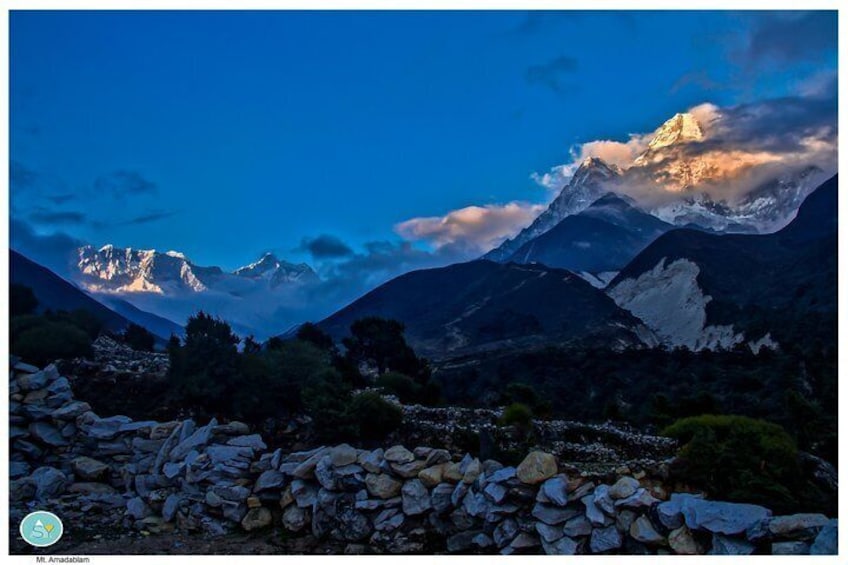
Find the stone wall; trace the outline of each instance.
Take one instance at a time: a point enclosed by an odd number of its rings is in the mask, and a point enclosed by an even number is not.
[[[607,485],[560,465],[554,455],[534,450],[515,468],[432,447],[361,450],[345,444],[298,452],[269,451],[261,437],[239,422],[197,424],[191,420],[166,422],[135,421],[123,416],[100,417],[73,396],[69,382],[52,366],[42,370],[12,360],[10,411],[12,525],[34,507],[53,511],[77,527],[93,529],[120,526],[163,536],[175,530],[215,536],[242,529],[260,536],[283,528],[292,536],[312,536],[348,553],[624,553],[797,554],[836,553],[837,521],[816,513],[775,517],[764,507],[707,500],[693,493],[675,493],[651,476],[624,471]]]

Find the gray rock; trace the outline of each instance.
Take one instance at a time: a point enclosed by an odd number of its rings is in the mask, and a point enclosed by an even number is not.
[[[572,538],[591,535],[593,528],[589,520],[584,516],[578,516],[567,521],[562,529],[565,535]]]
[[[175,478],[181,474],[185,467],[185,463],[183,462],[176,463],[172,462],[166,462],[162,467],[162,473],[166,478],[171,479]]]
[[[517,478],[524,484],[537,484],[544,481],[553,476],[557,473],[557,466],[556,459],[553,455],[539,451],[534,451],[529,453],[517,468],[516,473]]]
[[[455,487],[451,497],[451,502],[453,506],[459,506],[468,491],[468,485],[460,481]]]
[[[302,508],[311,507],[317,502],[317,489],[312,485],[300,479],[295,479],[291,484],[291,493],[298,507]]]
[[[207,425],[197,429],[190,435],[178,443],[170,452],[169,457],[171,461],[178,461],[185,458],[188,453],[193,450],[198,449],[208,444],[211,438],[212,430],[217,424],[217,420],[214,417]],[[187,429],[185,424],[181,431],[183,432]]]
[[[540,540],[535,536],[522,531],[514,538],[510,544],[510,547],[514,549],[526,549],[536,547],[540,545]]]
[[[385,460],[391,463],[399,464],[408,463],[416,459],[415,458],[414,454],[401,445],[397,445],[386,450],[383,456]]]
[[[358,454],[356,449],[347,444],[341,444],[330,449],[329,456],[331,464],[335,467],[341,467],[355,463],[357,460]]]
[[[675,553],[679,555],[695,555],[703,553],[688,527],[684,525],[668,533],[668,544]]]
[[[247,531],[251,531],[269,526],[272,521],[272,515],[269,509],[263,507],[251,508],[241,521],[242,527]]]
[[[507,518],[496,527],[493,533],[493,538],[497,547],[502,548],[508,546],[519,533],[519,526],[515,519],[511,518]]]
[[[54,410],[50,415],[53,419],[60,420],[72,420],[85,413],[90,411],[91,407],[88,403],[80,401],[72,401]]]
[[[546,524],[543,522],[535,522],[535,528],[543,542],[550,543],[554,542],[560,539],[565,535],[562,526],[553,526]]]
[[[828,523],[829,519],[824,514],[797,514],[793,515],[773,517],[768,524],[769,531],[772,535],[785,538],[798,539],[810,539],[814,538],[821,528]]]
[[[386,532],[390,532],[400,528],[405,519],[404,514],[398,509],[395,508],[391,509],[386,509],[380,512],[374,520],[374,527],[377,531]]]
[[[472,539],[472,543],[476,546],[483,549],[488,548],[494,545],[493,539],[488,535],[484,533],[479,533]]]
[[[311,455],[301,462],[292,470],[291,474],[295,477],[301,479],[311,479],[314,475],[314,471],[317,465],[327,452],[327,448],[322,447],[317,450],[314,450]]]
[[[491,482],[484,488],[484,493],[493,501],[497,504],[502,503],[506,498],[509,492],[507,488],[497,483]]]
[[[18,376],[17,381],[18,386],[24,391],[31,391],[41,389],[45,387],[53,380],[59,376],[55,366],[51,365],[43,370],[35,373],[24,374]]]
[[[750,555],[756,550],[755,545],[744,539],[734,538],[719,534],[713,534],[712,539],[712,546],[708,554],[713,555]]]
[[[54,447],[65,446],[69,444],[56,427],[46,422],[36,422],[29,425],[29,430],[31,435],[42,443]]]
[[[486,497],[483,493],[476,492],[469,490],[463,499],[462,507],[470,517],[484,517],[487,513],[489,511],[490,505]]]
[[[383,499],[389,499],[395,497],[401,492],[402,484],[399,480],[397,480],[386,474],[377,474],[369,473],[365,479],[365,485],[370,495]]]
[[[267,446],[262,439],[261,435],[257,434],[253,434],[251,435],[237,436],[227,441],[227,445],[239,447],[249,447],[257,451],[261,451],[267,449]]]
[[[65,490],[69,483],[68,478],[59,470],[53,467],[46,466],[35,469],[30,478],[35,487],[35,497],[43,501],[61,495]]]
[[[358,464],[362,466],[367,471],[370,473],[380,473],[382,464],[384,460],[383,457],[384,452],[382,448],[379,448],[373,451],[360,453],[357,459]]]
[[[285,529],[294,532],[298,532],[304,529],[309,524],[309,515],[307,510],[296,505],[289,505],[284,511],[282,517],[282,523]]]
[[[593,530],[590,539],[590,548],[593,553],[603,553],[617,549],[621,547],[623,540],[621,534],[615,526],[611,526],[604,528],[597,528]]]
[[[685,494],[672,495],[671,503],[678,501],[686,524],[691,530],[701,529],[716,533],[732,535],[744,532],[750,527],[771,516],[771,511],[758,505],[725,502],[709,501]]]
[[[336,490],[338,487],[338,480],[339,478],[334,468],[330,455],[326,455],[318,461],[315,467],[314,472],[315,477],[324,489],[331,490]]]
[[[587,495],[580,500],[584,505],[586,509],[585,515],[592,524],[598,526],[602,526],[606,524],[607,518],[596,503],[594,495]]]
[[[447,450],[443,449],[432,449],[426,457],[425,463],[426,467],[430,467],[444,463],[450,462],[451,458],[450,454]]]
[[[128,500],[126,504],[127,508],[127,513],[136,520],[141,520],[152,515],[152,511],[142,498],[138,497],[133,498]]]
[[[615,507],[620,508],[649,508],[660,501],[654,497],[644,488],[639,488],[633,495],[616,501],[615,503]]]
[[[615,516],[615,521],[616,525],[620,531],[624,532],[628,532],[634,521],[637,519],[638,515],[634,511],[630,510],[624,510]]]
[[[516,477],[516,471],[515,467],[506,467],[494,472],[489,478],[489,483],[502,483]]]
[[[110,468],[107,464],[92,458],[81,456],[71,460],[71,466],[74,473],[78,478],[88,481],[94,480],[95,481],[106,477],[109,473]]]
[[[581,514],[578,510],[567,508],[562,508],[541,503],[536,503],[532,511],[532,516],[545,523],[551,525],[561,524]]]
[[[561,474],[546,480],[542,485],[540,490],[547,498],[551,502],[559,506],[566,506],[568,503],[568,495],[567,490],[568,484],[568,480],[566,476]]]
[[[254,492],[259,492],[265,490],[276,489],[284,487],[286,482],[286,477],[278,471],[274,469],[270,469],[270,470],[263,472],[257,479],[254,486]]]
[[[615,516],[615,509],[614,502],[609,493],[609,487],[606,485],[599,485],[592,494],[595,505],[603,512],[609,516]]]
[[[431,495],[431,503],[433,508],[436,513],[441,514],[445,513],[452,505],[451,498],[454,488],[453,486],[447,483],[442,483],[433,488]]]
[[[639,482],[632,477],[626,476],[619,479],[614,485],[609,488],[609,495],[613,500],[624,499],[633,495],[639,487]]]
[[[832,518],[821,530],[815,539],[810,549],[810,554],[815,555],[834,555],[838,554],[838,520]]]
[[[629,531],[632,538],[641,543],[649,545],[657,545],[665,543],[666,539],[660,534],[656,530],[646,516],[641,516],[632,523]]]
[[[474,539],[480,532],[469,531],[464,532],[460,532],[449,537],[448,538],[446,543],[447,549],[449,553],[456,553],[466,551],[472,547]]]
[[[482,465],[478,458],[473,458],[468,464],[463,472],[462,482],[469,485],[475,482],[482,473]]]
[[[543,549],[547,555],[576,555],[578,551],[579,546],[578,542],[568,537],[564,537],[553,543],[547,543],[543,542]]]
[[[780,542],[776,542],[771,544],[771,551],[772,555],[808,555],[810,552],[810,546],[807,542],[801,541],[784,541]]]
[[[182,496],[178,494],[170,494],[164,503],[162,510],[162,517],[168,522],[172,522],[182,502]]]
[[[402,507],[405,514],[409,516],[422,514],[432,508],[430,495],[425,486],[417,479],[412,479],[404,484],[402,488]]]
[[[390,466],[394,473],[403,478],[413,478],[418,476],[421,471],[425,469],[425,462],[421,460],[415,460],[405,463],[391,463]]]

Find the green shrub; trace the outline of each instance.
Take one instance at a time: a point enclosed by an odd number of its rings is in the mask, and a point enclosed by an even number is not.
[[[313,375],[303,388],[301,394],[304,407],[307,414],[311,417],[313,422],[312,426],[314,434],[319,441],[337,442],[355,437],[358,430],[357,423],[352,420],[348,407],[351,401],[350,396],[351,390],[337,371],[329,368],[318,374]]]
[[[348,413],[353,422],[358,423],[359,431],[359,437],[366,440],[382,440],[393,431],[400,427],[403,418],[401,409],[395,405],[383,399],[380,395],[373,392],[364,392],[354,396],[349,404]]]
[[[525,429],[532,427],[533,413],[529,406],[516,402],[505,408],[500,420],[501,425],[510,425]]]
[[[398,397],[401,402],[405,404],[410,403],[418,403],[422,387],[411,378],[403,374],[396,372],[388,372],[379,376],[375,384],[387,393]]]
[[[800,472],[795,443],[783,428],[773,423],[741,416],[703,415],[679,420],[664,430],[663,434],[683,443],[673,470],[677,478],[704,488],[712,497],[762,504],[776,510],[795,508],[799,502],[792,491],[799,481]]]
[[[28,328],[21,330],[20,326],[12,335],[11,352],[19,356],[29,363],[42,367],[58,359],[69,359],[91,355],[91,339],[87,333],[70,323],[49,321],[42,318],[34,317],[26,321]]]

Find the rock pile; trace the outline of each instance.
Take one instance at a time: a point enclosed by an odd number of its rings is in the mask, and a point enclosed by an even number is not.
[[[215,536],[239,529],[258,534],[283,529],[295,536],[312,536],[350,553],[546,553],[803,554],[836,552],[837,522],[817,513],[775,517],[761,506],[712,501],[690,493],[668,493],[665,487],[641,473],[620,475],[608,485],[563,468],[553,454],[533,450],[515,467],[431,447],[362,450],[345,444],[292,453],[268,450],[261,437],[239,422],[197,424],[191,420],[167,422],[135,421],[123,416],[100,417],[72,395],[69,384],[52,365],[42,370],[14,361],[11,382],[11,421],[12,523],[34,508],[50,510],[87,528],[115,528],[116,523],[142,532],[197,531]]]

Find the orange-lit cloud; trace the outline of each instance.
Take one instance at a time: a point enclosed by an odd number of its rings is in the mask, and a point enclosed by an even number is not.
[[[531,204],[524,202],[512,202],[502,205],[470,206],[452,211],[443,216],[424,217],[414,218],[395,225],[395,231],[403,238],[414,241],[427,241],[437,248],[456,246],[464,248],[470,253],[481,253],[487,251],[532,222],[545,207],[541,204]]]

